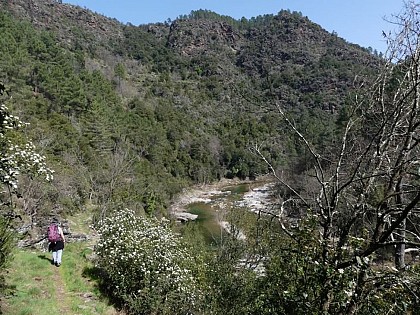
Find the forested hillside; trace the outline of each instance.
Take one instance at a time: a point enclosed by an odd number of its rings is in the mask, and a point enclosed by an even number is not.
[[[23,132],[46,158],[46,165],[54,171],[54,179],[48,183],[39,177],[21,174],[17,191],[4,190],[2,198],[6,210],[13,208],[14,226],[25,238],[25,244],[36,243],[51,216],[64,217],[92,210],[94,223],[107,219],[110,227],[104,234],[120,230],[111,220],[122,220],[113,210],[126,208],[128,220],[122,219],[128,227],[135,223],[152,235],[162,226],[132,214],[139,213],[159,218],[170,217],[167,210],[173,197],[187,186],[214,182],[224,178],[252,179],[272,172],[280,183],[281,206],[278,214],[269,213],[278,220],[283,214],[302,220],[302,226],[280,225],[250,232],[253,236],[265,238],[252,244],[255,256],[268,258],[267,272],[274,282],[261,282],[246,270],[238,296],[232,297],[235,285],[235,261],[251,248],[229,244],[232,255],[223,252],[218,259],[224,262],[207,273],[201,269],[179,271],[180,283],[190,288],[196,285],[188,272],[198,272],[202,278],[211,278],[207,285],[213,289],[209,304],[222,311],[228,303],[240,303],[229,314],[279,314],[289,306],[301,308],[307,298],[321,301],[317,307],[322,311],[353,309],[357,299],[352,297],[345,298],[343,291],[331,293],[335,284],[342,288],[354,282],[354,294],[364,284],[367,268],[361,260],[384,249],[377,258],[388,257],[389,248],[384,245],[396,227],[391,222],[401,222],[416,205],[415,188],[395,203],[413,205],[396,220],[375,217],[368,209],[376,209],[377,217],[389,204],[395,186],[404,191],[402,179],[397,186],[392,175],[388,186],[385,179],[375,182],[375,177],[390,169],[411,172],[412,163],[405,162],[417,148],[416,138],[403,138],[396,130],[410,120],[396,115],[395,129],[387,129],[389,117],[377,126],[398,98],[400,108],[412,95],[400,98],[400,85],[411,68],[410,57],[395,71],[385,77],[387,60],[368,49],[347,42],[337,34],[328,32],[299,13],[283,10],[277,14],[237,20],[206,10],[195,11],[165,23],[142,25],[125,24],[80,7],[49,0],[2,0],[0,4],[0,80],[4,86],[1,100],[12,114],[29,123]],[[293,253],[292,260],[306,268],[324,259],[325,263],[295,287],[291,277],[283,293],[276,281],[286,281],[288,270],[281,251],[293,247],[293,241],[274,242],[285,235],[303,237],[296,246],[314,250],[303,255]],[[162,232],[155,237],[170,253],[178,242]],[[391,161],[400,140],[407,145],[391,168]],[[298,290],[300,285],[315,291],[288,296],[289,289]],[[286,302],[277,309],[273,300],[276,295]],[[400,112],[412,113],[416,121],[417,109],[405,107]],[[183,264],[199,264],[185,253]],[[250,305],[241,304],[240,293],[253,301]],[[382,300],[369,295],[376,307],[380,311]],[[225,287],[218,287],[223,275],[228,275]],[[128,304],[134,311],[140,307],[130,298]],[[414,134],[418,124],[414,121],[407,133]],[[101,254],[106,256],[109,244],[104,241]],[[346,252],[331,252],[332,243]],[[194,291],[199,302],[207,299]],[[178,306],[177,296],[167,298]],[[378,156],[385,158],[373,166]],[[383,109],[374,110],[380,101]],[[258,296],[259,289],[269,293]],[[184,302],[192,304],[190,295]],[[333,269],[341,274],[330,275]],[[113,281],[126,281],[117,277]]]
[[[78,7],[51,1],[3,1],[2,6],[2,38],[1,79],[11,89],[13,98],[7,102],[23,120],[31,123],[27,130],[31,138],[42,147],[56,173],[54,185],[31,192],[44,195],[29,213],[39,213],[55,207],[60,211],[77,211],[89,202],[105,206],[109,201],[163,212],[171,196],[185,186],[195,182],[209,182],[225,177],[254,177],[268,172],[267,166],[249,152],[251,144],[264,144],[264,151],[271,155],[275,167],[305,169],[304,156],[295,148],[293,136],[285,134],[274,106],[276,102],[287,105],[297,122],[321,146],[333,140],[335,125],[356,77],[363,79],[374,73],[380,61],[365,49],[347,43],[335,34],[330,34],[298,13],[283,11],[276,16],[270,15],[239,21],[207,11],[192,12],[170,23],[135,26],[122,24]]]

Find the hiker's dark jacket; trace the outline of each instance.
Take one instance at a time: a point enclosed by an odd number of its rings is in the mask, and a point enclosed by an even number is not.
[[[64,242],[61,240],[56,242],[51,242],[49,246],[49,251],[56,251],[64,249]]]

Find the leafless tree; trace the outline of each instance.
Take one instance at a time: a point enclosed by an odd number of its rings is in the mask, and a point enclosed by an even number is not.
[[[288,206],[297,203],[306,209],[310,209],[317,219],[317,235],[321,250],[320,263],[327,265],[338,272],[348,269],[356,270],[352,291],[345,306],[340,309],[342,313],[353,314],[364,295],[368,282],[379,284],[384,278],[379,265],[373,260],[380,250],[395,248],[395,262],[394,275],[402,277],[406,267],[405,252],[420,249],[420,234],[416,227],[420,205],[420,154],[419,150],[420,130],[420,4],[411,1],[405,3],[406,9],[403,13],[395,17],[395,24],[398,30],[393,34],[384,34],[388,43],[387,59],[383,61],[383,67],[374,83],[360,85],[352,106],[348,108],[346,123],[343,128],[340,144],[337,148],[335,158],[328,157],[328,162],[287,117],[287,112],[278,104],[277,109],[284,118],[287,124],[300,139],[310,153],[314,162],[313,171],[310,177],[316,179],[317,193],[315,197],[307,192],[297,191],[272,169],[279,181],[288,188],[289,197],[284,198],[278,217],[282,222],[282,227],[291,238],[295,237],[293,232],[283,220]],[[334,297],[332,291],[333,283],[326,278],[323,287],[325,294],[321,296],[322,311],[330,313]],[[256,152],[265,159],[259,148],[255,147]]]

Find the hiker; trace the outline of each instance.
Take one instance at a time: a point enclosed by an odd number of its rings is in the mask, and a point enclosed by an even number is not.
[[[64,249],[65,239],[63,231],[60,225],[60,223],[56,222],[54,222],[49,226],[48,231],[48,239],[50,243],[49,246],[49,251],[52,251],[52,259],[51,263],[59,268],[60,264],[61,266],[63,249]]]

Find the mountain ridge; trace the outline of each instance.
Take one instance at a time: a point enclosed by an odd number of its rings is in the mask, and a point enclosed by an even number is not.
[[[2,0],[0,6],[14,18],[2,14],[3,32],[3,58],[0,62],[4,83],[16,91],[11,103],[13,108],[29,122],[28,133],[43,149],[57,172],[53,187],[39,186],[37,193],[44,197],[27,212],[45,216],[52,208],[64,214],[94,204],[102,211],[119,204],[164,216],[172,197],[185,187],[195,183],[209,183],[226,177],[251,178],[268,173],[270,169],[249,149],[256,144],[262,144],[261,151],[271,158],[272,165],[292,173],[307,171],[308,156],[297,147],[298,140],[286,130],[276,106],[282,106],[319,150],[324,150],[335,137],[340,120],[345,118],[345,107],[358,83],[355,79],[368,80],[373,77],[381,60],[361,47],[348,43],[296,12],[282,11],[278,14],[261,16],[248,20],[237,20],[206,10],[194,11],[170,23],[159,23],[135,26],[121,23],[83,8],[50,0],[42,1]]]

